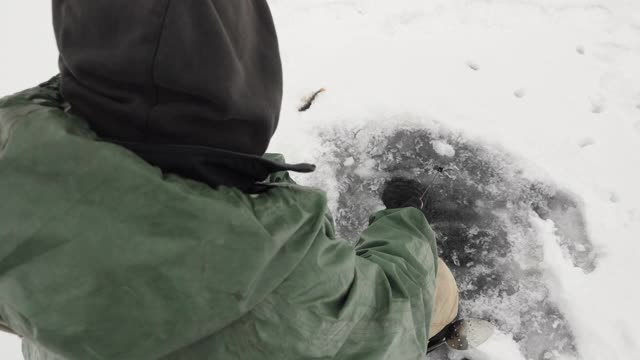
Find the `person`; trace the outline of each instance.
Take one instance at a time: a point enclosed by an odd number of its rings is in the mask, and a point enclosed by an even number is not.
[[[458,293],[452,275],[437,256],[435,235],[420,209],[424,206],[413,182],[390,181],[382,197],[388,208],[374,214],[355,247],[336,237],[324,192],[298,185],[289,178],[289,171],[312,172],[314,165],[286,163],[281,155],[264,154],[278,124],[282,95],[282,73],[277,36],[266,0],[92,0],[53,0],[54,29],[59,51],[60,74],[43,85],[0,99],[0,328],[21,336],[26,360],[111,359],[422,359],[429,340],[457,316]]]

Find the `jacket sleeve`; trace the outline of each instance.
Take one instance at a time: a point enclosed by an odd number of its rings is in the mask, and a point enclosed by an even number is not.
[[[380,211],[371,217],[369,226],[361,235],[355,249],[348,242],[333,238],[333,222],[329,219],[325,219],[323,230],[297,268],[277,290],[276,295],[282,302],[256,308],[257,319],[277,315],[279,319],[277,326],[262,332],[262,339],[279,334],[273,342],[287,340],[288,348],[302,354],[335,359],[363,360],[380,359],[422,359],[426,352],[429,326],[434,296],[437,258],[434,234],[421,212],[412,208]]]
[[[415,332],[419,346],[426,350],[428,331],[435,291],[435,278],[437,270],[437,255],[435,235],[424,216],[419,210],[412,208],[385,210],[373,215],[370,219],[370,225],[362,234],[356,246],[356,255],[370,263],[361,267],[373,267],[378,269],[375,273],[376,283],[380,286],[387,288],[386,296],[390,298],[390,303],[398,301],[407,302],[410,306]]]
[[[5,332],[11,334],[15,334],[15,333],[2,318],[1,316],[0,318],[0,331]]]

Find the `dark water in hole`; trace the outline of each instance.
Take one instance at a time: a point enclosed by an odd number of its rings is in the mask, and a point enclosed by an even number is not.
[[[427,129],[396,130],[390,133],[382,133],[373,129],[348,130],[334,129],[321,134],[327,151],[322,157],[335,171],[339,187],[338,210],[335,216],[339,234],[354,242],[367,223],[368,216],[380,207],[379,191],[386,178],[398,175],[417,179],[428,185],[426,216],[437,234],[440,255],[450,267],[459,284],[462,316],[483,318],[494,322],[501,330],[513,334],[527,359],[542,359],[555,353],[575,354],[573,337],[566,320],[550,300],[541,269],[542,248],[528,220],[533,216],[554,220],[562,241],[561,245],[574,264],[587,272],[593,271],[596,263],[593,248],[588,238],[577,198],[567,191],[559,189],[553,184],[525,178],[516,160],[508,154],[485,145],[469,141],[455,134],[443,134]],[[442,156],[433,149],[432,141],[444,141],[455,149],[455,156]],[[447,358],[444,351],[430,357],[434,359]]]

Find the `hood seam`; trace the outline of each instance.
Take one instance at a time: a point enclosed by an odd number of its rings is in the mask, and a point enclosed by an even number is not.
[[[142,136],[145,143],[148,139],[148,132],[150,125],[151,118],[151,114],[153,110],[159,101],[159,91],[155,77],[155,73],[160,46],[162,38],[165,28],[166,21],[171,4],[171,0],[167,0],[164,11],[161,21],[156,44],[151,63],[150,75],[150,79],[152,90],[152,100],[149,105],[149,108],[146,115],[145,127]]]

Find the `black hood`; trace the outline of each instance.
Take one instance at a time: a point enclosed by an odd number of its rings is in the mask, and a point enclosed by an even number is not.
[[[260,161],[278,124],[282,95],[282,71],[277,36],[266,0],[53,0],[53,15],[55,34],[60,54],[61,94],[71,105],[72,112],[86,119],[100,137],[128,147],[150,162],[166,170],[217,185],[241,186],[262,180],[271,172],[281,170],[311,170],[311,167],[292,167]],[[238,173],[216,177],[218,167],[221,173]]]

